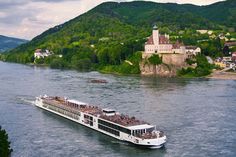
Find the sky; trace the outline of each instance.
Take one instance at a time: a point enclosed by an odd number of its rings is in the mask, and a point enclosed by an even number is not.
[[[45,31],[50,28],[63,23],[73,18],[78,16],[91,9],[99,4],[103,2],[112,1],[110,0],[0,0],[0,35],[5,35],[7,36],[20,38],[29,40]],[[151,1],[164,3],[169,2],[177,3],[181,4],[186,3],[191,3],[197,5],[206,5],[214,3],[223,0],[149,0]],[[117,2],[126,1],[132,1],[130,0],[112,0]]]

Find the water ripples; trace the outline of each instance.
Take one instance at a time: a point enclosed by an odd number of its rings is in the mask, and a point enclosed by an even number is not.
[[[14,150],[12,157],[36,157],[40,156],[49,157],[68,156],[73,157],[82,156],[127,157],[159,156],[162,157],[199,156],[197,157],[214,156],[218,156],[231,157],[236,156],[236,127],[235,123],[236,119],[236,104],[235,106],[236,94],[235,89],[236,85],[236,81],[225,80],[197,79],[176,79],[147,77],[119,76],[100,74],[96,72],[82,73],[74,71],[53,70],[48,68],[42,67],[27,66],[0,62],[0,125],[7,130]],[[43,94],[65,96],[76,99],[105,108],[113,108],[117,110],[121,113],[125,113],[156,125],[167,134],[168,140],[165,149],[155,150],[147,150],[139,149],[128,144],[113,139],[102,134],[45,111],[40,110],[33,105],[35,97]],[[109,82],[105,84],[95,83],[91,83],[91,79],[102,79]]]

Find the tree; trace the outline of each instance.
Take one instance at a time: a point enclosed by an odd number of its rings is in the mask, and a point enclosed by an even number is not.
[[[189,67],[186,69],[182,68],[182,69],[178,71],[178,75],[181,76],[196,77],[200,77],[205,76],[210,74],[213,67],[208,62],[208,61],[205,56],[200,54],[201,55],[197,55],[196,58],[197,67],[195,69],[190,67]]]
[[[223,54],[226,56],[230,56],[229,55],[230,50],[228,46],[224,46],[223,50]]]
[[[98,53],[98,59],[100,64],[105,65],[109,63],[109,59],[108,50],[107,48],[102,48]]]
[[[162,63],[162,58],[158,56],[160,55],[157,55],[153,54],[152,56],[148,58],[148,60],[151,64],[156,65],[158,65]]]
[[[5,130],[2,129],[0,125],[0,156],[3,157],[9,157],[12,151],[13,151],[10,147],[10,142],[8,140],[8,135]]]
[[[35,61],[36,64],[44,64],[44,58],[40,57],[41,58],[36,58]]]
[[[92,66],[91,60],[88,58],[83,58],[85,59],[81,59],[77,61],[76,68],[78,70],[85,70],[86,71],[91,69],[91,64]]]
[[[51,69],[52,68],[59,69],[63,69],[67,67],[67,65],[65,61],[63,59],[59,58],[54,58],[50,64]]]

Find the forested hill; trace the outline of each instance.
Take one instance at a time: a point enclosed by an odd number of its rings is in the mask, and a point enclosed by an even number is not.
[[[229,0],[206,6],[198,6],[186,4],[184,5],[169,3],[159,3],[139,1],[118,3],[114,2],[107,2],[99,5],[86,13],[71,20],[48,30],[33,39],[32,41],[22,45],[13,50],[7,55],[6,60],[9,61],[24,63],[32,62],[34,50],[38,48],[51,50],[58,54],[63,54],[63,63],[67,66],[81,68],[93,66],[122,64],[123,61],[133,55],[134,52],[142,50],[146,37],[150,35],[153,25],[157,24],[161,31],[167,33],[176,32],[187,28],[194,29],[221,29],[227,26],[236,28],[235,9],[236,9],[235,5],[236,1]],[[47,61],[47,65],[51,63],[53,59]]]
[[[187,9],[193,13],[193,14],[197,14],[214,22],[231,27],[236,28],[236,1],[234,0],[226,0],[226,1],[215,3],[214,4],[200,7],[190,7]]]
[[[1,35],[0,36],[0,52],[2,52],[6,51],[10,49],[12,49],[20,45],[21,44],[26,43],[27,41],[27,40],[15,38],[5,36]]]

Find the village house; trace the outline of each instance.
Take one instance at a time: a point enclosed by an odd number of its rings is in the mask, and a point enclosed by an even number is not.
[[[232,56],[219,58],[216,58],[214,63],[216,64],[214,65],[217,65],[222,68],[230,68],[235,70],[236,63],[235,65],[236,61],[236,52],[234,52],[233,51]]]
[[[209,31],[207,30],[195,30],[199,33],[201,34],[205,34]]]
[[[235,46],[236,46],[236,41],[229,41],[225,43],[224,46],[229,46],[227,47],[231,48]]]
[[[222,62],[231,62],[232,61],[232,57],[223,57]]]
[[[186,47],[186,52],[187,58],[191,59],[192,58],[195,56],[198,56],[196,55],[201,54],[201,48],[196,46],[186,46],[185,49]]]
[[[47,57],[53,54],[53,53],[46,49],[44,52],[42,49],[36,49],[34,54],[34,58],[37,59]]]
[[[216,62],[216,60],[214,64],[220,67],[221,68],[226,68],[226,63],[224,62]]]
[[[224,33],[220,33],[218,36],[220,40],[223,40],[228,41],[229,40],[225,35]]]
[[[233,52],[232,55],[232,61],[235,62],[236,62],[236,52]]]

